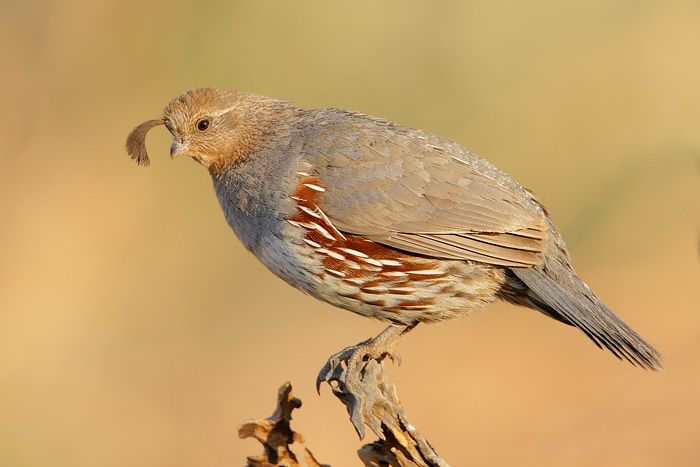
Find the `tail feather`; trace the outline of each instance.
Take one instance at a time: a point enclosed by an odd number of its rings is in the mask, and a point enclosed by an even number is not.
[[[517,276],[538,297],[533,297],[534,304],[541,302],[547,306],[543,311],[552,317],[552,311],[561,316],[553,316],[560,320],[571,324],[579,329],[601,348],[605,347],[620,359],[624,359],[637,366],[656,371],[662,370],[662,356],[643,338],[632,329],[603,304],[583,282],[574,275],[570,276],[573,287],[564,286],[550,277],[539,267],[532,268],[513,268],[512,270]]]

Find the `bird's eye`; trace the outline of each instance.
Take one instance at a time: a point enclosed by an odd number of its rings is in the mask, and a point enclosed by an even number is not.
[[[202,119],[197,122],[196,127],[199,131],[205,131],[210,125],[210,120],[205,118],[206,119]]]

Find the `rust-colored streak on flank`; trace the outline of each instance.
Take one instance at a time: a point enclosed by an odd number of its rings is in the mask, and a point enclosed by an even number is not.
[[[414,293],[415,289],[411,287],[390,287],[387,292],[393,295],[410,295]]]
[[[417,309],[429,307],[433,304],[433,300],[422,299],[420,300],[408,300],[404,301],[399,304],[400,307],[411,308]]]
[[[386,287],[386,280],[382,279],[371,279],[361,285],[360,290],[365,293],[372,294],[383,294]]]
[[[440,281],[449,274],[446,272],[442,272],[438,274],[430,274],[412,273],[408,272],[408,278],[412,281],[421,281],[432,280],[436,282]],[[434,268],[424,266],[419,269],[429,270],[434,270]],[[409,271],[416,271],[420,268],[413,268]]]
[[[433,300],[404,300],[387,308],[385,300],[379,300],[379,295],[411,296],[416,290],[411,283],[420,281],[424,286],[444,281],[448,273],[440,268],[440,261],[414,257],[359,236],[341,233],[335,228],[322,211],[322,195],[326,188],[320,180],[312,176],[300,173],[300,183],[291,198],[298,204],[297,212],[287,220],[291,225],[305,229],[305,243],[322,256],[321,263],[325,274],[341,279],[346,284],[357,287],[358,293],[342,293],[343,297],[382,307],[385,311],[400,312],[404,310],[417,311],[426,310],[433,305]],[[363,299],[361,294],[377,296],[377,300],[367,297]]]

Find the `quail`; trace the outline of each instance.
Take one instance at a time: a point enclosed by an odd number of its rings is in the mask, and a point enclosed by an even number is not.
[[[304,110],[284,100],[237,91],[206,88],[190,90],[167,104],[162,117],[136,126],[127,139],[127,153],[141,166],[150,163],[144,142],[148,130],[164,124],[173,136],[170,157],[187,155],[208,169],[225,218],[244,246],[275,274],[298,289],[335,306],[388,323],[388,327],[376,337],[340,353],[323,368],[318,381],[327,380],[338,359],[344,359],[351,378],[361,358],[391,355],[398,337],[422,322],[437,322],[469,314],[498,299],[531,308],[584,332],[595,344],[644,369],[661,370],[661,354],[605,306],[573,270],[566,247],[547,210],[534,195],[491,164],[448,139],[358,112],[336,109]]]

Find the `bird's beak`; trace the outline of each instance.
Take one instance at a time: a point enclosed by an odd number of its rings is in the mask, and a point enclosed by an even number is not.
[[[171,158],[173,159],[177,157],[186,153],[190,144],[189,141],[174,139],[174,140],[171,146],[170,153]]]

